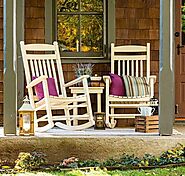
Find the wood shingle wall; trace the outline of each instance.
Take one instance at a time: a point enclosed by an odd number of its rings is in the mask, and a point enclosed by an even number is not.
[[[155,85],[155,97],[158,97],[158,83],[159,61],[159,33],[160,11],[160,0],[116,0],[116,11],[115,9],[116,15],[116,45],[131,44],[147,45],[146,44],[147,42],[151,43],[151,74],[156,75],[157,75],[157,82]]]
[[[45,0],[26,0],[25,3],[25,39],[26,43],[44,43],[45,41]]]

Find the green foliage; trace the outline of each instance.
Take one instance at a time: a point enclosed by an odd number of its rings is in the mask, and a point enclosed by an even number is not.
[[[46,162],[45,155],[43,153],[37,152],[28,153],[24,152],[20,152],[22,153],[19,153],[18,159],[14,162],[16,163],[15,168],[17,170],[31,170],[36,169],[45,164],[46,164]]]
[[[121,158],[120,160],[120,164],[123,165],[130,167],[131,166],[137,166],[140,161],[140,159],[139,158],[134,156],[135,155],[128,155],[124,154]]]
[[[66,176],[83,176],[84,175],[82,171],[78,170],[74,171],[71,171],[66,173]]]
[[[102,164],[98,161],[94,160],[86,160],[84,161],[79,161],[78,163],[78,167],[100,167],[101,165]]]
[[[65,176],[109,176],[109,175],[106,170],[102,170],[99,168],[94,168],[96,169],[92,169],[88,171],[85,171],[75,170],[65,173]]]
[[[173,168],[161,168],[146,170],[129,170],[123,171],[119,170],[109,171],[97,169],[86,171],[88,170],[78,170],[66,171],[44,172],[29,172],[13,174],[14,173],[10,174],[10,172],[8,175],[28,176],[35,176],[33,175],[40,176],[79,176],[146,176],[184,176],[185,174],[185,167],[177,167]]]
[[[92,51],[94,52],[98,52],[102,51],[103,47],[103,0],[57,0],[57,14],[58,12],[57,18],[58,16],[57,23],[57,38],[63,51],[70,51],[80,52],[78,51],[88,52]],[[93,12],[92,14],[90,13]]]
[[[181,17],[182,21],[182,31],[185,32],[185,3],[182,7],[182,11],[181,9],[182,13]]]
[[[106,167],[109,166],[118,166],[119,163],[117,163],[119,162],[113,159],[109,159],[105,161],[102,163],[102,166]]]
[[[124,154],[123,155],[120,159],[109,159],[103,162],[95,161],[96,160],[77,161],[76,164],[77,167],[123,167],[127,168],[138,167],[157,166],[172,164],[185,163],[185,146],[180,144],[178,146],[161,154],[161,156],[157,157],[149,154],[145,154],[142,158],[135,157],[134,155],[130,155]]]
[[[139,164],[138,165],[139,167],[146,166],[154,166],[158,165],[159,161],[159,158],[149,154],[145,154],[143,158],[141,159]]]
[[[180,144],[175,148],[170,150],[168,150],[161,155],[160,158],[159,165],[167,164],[176,163],[184,163],[185,161],[185,146]]]
[[[107,173],[112,176],[146,176],[144,175],[149,176],[183,176],[185,173],[185,167],[178,167],[174,168],[162,168],[161,170],[161,168],[146,170],[132,170],[122,171],[118,170],[112,171],[108,171]]]
[[[178,144],[178,146],[170,150],[168,150],[163,153],[158,157],[156,157],[152,155],[147,154],[143,157],[138,165],[139,166],[160,166],[170,164],[185,163],[185,146],[180,144]]]
[[[152,166],[156,167],[170,164],[174,164],[185,163],[185,146],[180,144],[174,148],[170,149],[166,151],[159,156],[157,157],[149,154],[145,154],[143,157],[139,158],[132,155],[123,154],[121,158],[115,159],[109,159],[103,162],[98,161],[94,160],[89,160],[81,161],[74,157],[71,157],[63,160],[60,164],[55,166],[49,167],[48,166],[46,170],[50,171],[53,170],[59,170],[73,168],[71,169],[82,168],[87,168],[85,167],[96,168],[93,170],[95,171],[86,173],[86,175],[92,175],[96,173],[96,174],[100,175],[105,171],[95,169],[98,168],[112,168],[116,167],[124,169],[141,168],[145,167]],[[17,160],[16,159],[16,164],[15,169],[19,171],[33,170],[39,168],[41,166],[46,164],[45,157],[44,159],[44,154],[35,152],[31,153],[20,153]],[[77,171],[73,172],[74,171],[70,172],[67,172],[68,176],[82,175],[86,172],[81,171]],[[104,172],[106,174],[109,172]],[[43,166],[42,169],[44,168]]]

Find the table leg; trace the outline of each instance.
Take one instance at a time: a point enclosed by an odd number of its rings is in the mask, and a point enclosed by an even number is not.
[[[73,111],[74,118],[73,122],[73,126],[79,125],[78,124],[78,119],[74,116],[77,115],[77,108],[74,108]],[[76,97],[78,95],[75,93],[73,93],[73,97]],[[73,105],[77,105],[77,102],[73,102]]]
[[[97,112],[101,112],[101,93],[97,93]]]

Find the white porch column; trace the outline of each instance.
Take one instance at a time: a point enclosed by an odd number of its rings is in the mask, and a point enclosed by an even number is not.
[[[4,33],[4,90],[3,88],[4,95],[3,93],[4,101],[4,134],[7,135],[15,135],[16,133],[17,119],[17,90],[16,65],[17,56],[16,51],[16,0],[4,0],[3,9],[4,7],[4,18],[3,23],[4,23],[3,27]]]
[[[175,63],[174,61],[175,57],[174,44],[174,14],[175,0],[160,0],[160,63],[159,84],[159,131],[160,135],[171,135],[173,130],[173,125],[175,114],[175,90],[174,67]]]

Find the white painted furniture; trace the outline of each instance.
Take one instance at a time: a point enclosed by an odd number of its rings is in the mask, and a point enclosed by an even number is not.
[[[101,112],[101,94],[103,93],[104,87],[89,87],[89,94],[96,94],[97,96],[97,112]],[[70,87],[69,89],[71,90],[71,94],[72,92],[74,99],[78,94],[82,94],[84,92],[83,87]],[[77,114],[77,108],[74,109],[74,114]],[[77,119],[75,123],[78,124],[78,120]],[[78,103],[74,102],[74,106],[75,105]]]
[[[87,80],[89,76],[85,75],[69,82],[65,84],[63,73],[59,50],[57,41],[52,44],[25,44],[22,40],[20,43],[23,60],[26,79],[27,86],[30,102],[35,111],[34,113],[35,121],[35,126],[37,131],[45,131],[51,128],[55,125],[61,128],[69,130],[79,130],[84,129],[90,127],[94,125],[94,123],[89,92]],[[66,92],[66,88],[82,81],[83,88],[83,94],[73,97],[68,97]],[[47,81],[49,77],[54,79],[57,91],[59,96],[50,96]],[[34,89],[36,85],[41,82],[43,86],[44,98],[38,101],[38,99],[35,99]],[[86,108],[86,112],[83,114],[72,114],[74,109],[78,107]],[[87,120],[87,122],[83,124],[79,125],[74,125],[73,122],[74,119],[81,120]],[[45,110],[46,114],[41,117],[37,117],[37,112],[41,110]],[[39,127],[38,124],[40,122],[47,122],[43,127]],[[54,116],[53,110],[61,110]],[[32,80],[33,75],[37,77],[36,79]],[[76,101],[76,105],[72,104]]]
[[[141,114],[133,113],[135,114],[121,113],[115,113],[115,109],[138,108],[136,107],[145,106],[150,106],[150,99],[153,98],[154,94],[154,84],[156,81],[156,76],[152,75],[151,77],[150,72],[150,43],[149,43],[145,46],[134,45],[116,46],[112,42],[111,47],[111,73],[115,73],[121,76],[126,75],[128,75],[138,77],[146,77],[147,79],[147,83],[149,84],[150,88],[150,95],[146,97],[134,97],[118,96],[114,96],[109,94],[109,91],[111,80],[109,76],[105,76],[103,77],[106,84],[106,125],[111,128],[114,128],[116,124],[116,120],[114,119],[130,118],[134,118]]]

